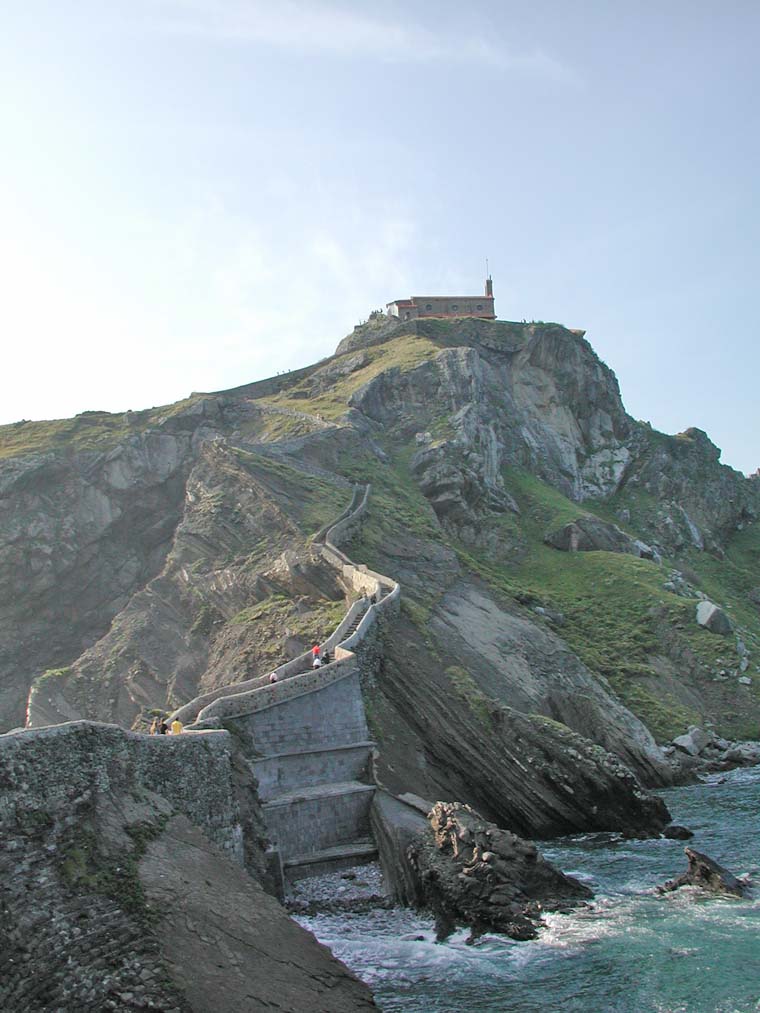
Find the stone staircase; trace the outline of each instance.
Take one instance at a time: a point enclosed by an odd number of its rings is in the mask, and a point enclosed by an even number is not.
[[[277,683],[271,684],[267,675],[200,696],[174,713],[190,732],[221,726],[231,731],[256,781],[270,842],[269,867],[281,893],[291,881],[331,869],[347,867],[376,858],[377,853],[370,826],[370,810],[375,789],[371,773],[371,756],[374,745],[369,736],[360,685],[361,655],[367,641],[378,635],[378,616],[396,606],[400,592],[398,583],[354,563],[339,550],[338,542],[347,540],[356,530],[368,505],[370,486],[356,487],[349,505],[336,520],[316,534],[313,543],[326,562],[335,569],[347,592],[360,595],[332,635],[321,646],[323,654],[329,650],[332,662],[312,671],[310,652],[276,669]]]

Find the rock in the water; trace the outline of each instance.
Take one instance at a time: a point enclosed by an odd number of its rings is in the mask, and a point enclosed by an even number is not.
[[[689,839],[694,836],[693,832],[687,828],[676,824],[672,824],[664,829],[663,836],[668,839],[683,840]]]
[[[686,873],[676,879],[668,881],[657,890],[662,893],[670,892],[689,885],[696,886],[711,892],[738,897],[748,896],[749,890],[748,885],[737,878],[729,871],[721,866],[707,855],[686,847],[684,850],[689,863]]]
[[[408,855],[419,882],[424,904],[434,911],[439,938],[446,938],[459,923],[471,926],[473,938],[487,931],[496,931],[521,940],[534,938],[542,910],[566,910],[592,897],[591,890],[572,877],[568,877],[544,860],[533,844],[484,820],[470,807],[461,803],[437,802],[428,816],[430,830],[408,847]]]
[[[703,600],[697,605],[696,614],[697,623],[713,633],[720,635],[727,635],[733,632],[733,627],[730,620],[724,611],[716,605],[708,600]]]

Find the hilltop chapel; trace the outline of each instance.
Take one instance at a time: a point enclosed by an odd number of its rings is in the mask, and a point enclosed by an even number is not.
[[[488,319],[496,319],[494,308],[493,283],[490,274],[485,281],[485,292],[483,296],[413,296],[408,299],[399,299],[387,304],[388,315],[404,320],[432,317],[444,318],[473,317]]]

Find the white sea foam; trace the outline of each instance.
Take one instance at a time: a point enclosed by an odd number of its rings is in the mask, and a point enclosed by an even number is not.
[[[475,946],[466,945],[468,932],[462,931],[438,945],[430,917],[403,909],[377,910],[356,915],[336,914],[299,919],[371,986],[381,1009],[391,1013],[539,1013],[561,1008],[566,1013],[758,1013],[760,990],[757,943],[760,926],[760,898],[739,900],[708,897],[688,889],[660,896],[654,888],[686,870],[682,841],[621,841],[612,835],[579,835],[541,848],[562,869],[592,880],[597,894],[591,906],[565,915],[548,914],[537,940],[520,943],[495,935],[484,935]],[[760,807],[760,770],[736,771],[724,781],[672,790],[665,794],[675,820],[698,831],[693,845],[737,873],[757,867],[757,812]]]

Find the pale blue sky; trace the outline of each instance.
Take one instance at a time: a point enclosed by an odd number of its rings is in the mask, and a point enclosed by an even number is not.
[[[584,329],[599,354],[617,372],[628,411],[670,433],[698,424],[723,448],[723,460],[747,472],[758,467],[757,344],[759,93],[760,6],[754,2],[621,2],[390,0],[347,3],[308,0],[5,0],[0,9],[0,321],[5,353],[0,422],[69,415],[87,409],[137,409],[249,381],[322,358],[372,308],[413,293],[480,290],[488,255],[500,318],[553,320]]]

